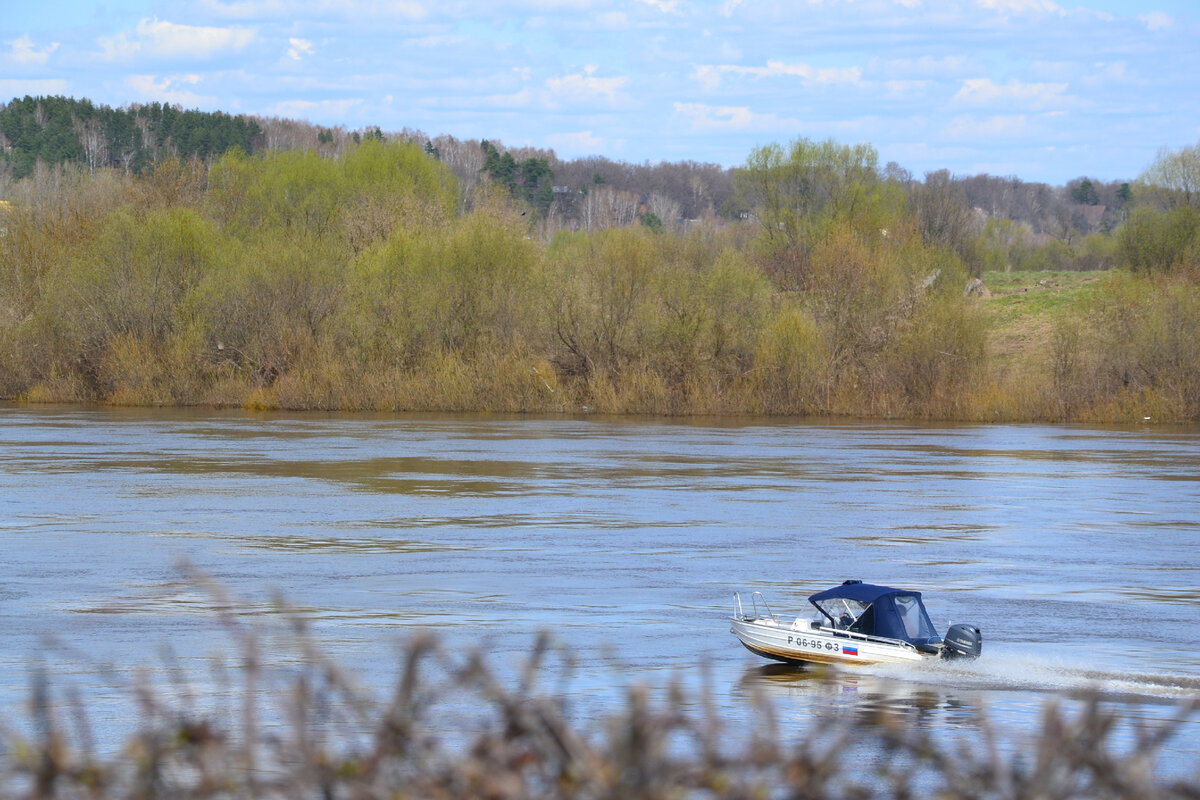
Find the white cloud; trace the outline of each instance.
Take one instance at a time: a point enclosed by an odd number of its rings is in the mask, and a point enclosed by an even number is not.
[[[598,14],[592,19],[592,27],[601,30],[618,31],[622,31],[630,29],[632,25],[627,14],[623,11],[611,11]]]
[[[1034,130],[1025,114],[1019,115],[999,115],[980,120],[970,115],[954,117],[943,131],[943,135],[948,139],[965,140],[977,140],[982,143],[997,138],[1013,138],[1031,134]]]
[[[446,111],[477,110],[481,108],[511,110],[531,107],[538,98],[530,89],[526,88],[513,92],[505,93],[499,92],[491,94],[473,96],[466,93],[472,87],[464,85],[455,93],[443,91],[437,94],[423,97],[418,100],[419,105],[425,108]]]
[[[721,55],[725,58],[731,60],[741,59],[743,55],[743,49],[733,45],[726,41],[723,41],[720,48]]]
[[[948,56],[940,58],[935,58],[928,56],[923,56],[917,59],[891,59],[886,62],[886,73],[890,76],[915,76],[935,78],[945,78],[962,72],[968,64],[967,58],[960,56]]]
[[[306,56],[310,56],[314,54],[313,43],[308,40],[293,37],[289,39],[290,48],[288,50],[288,56],[292,59],[298,61]]]
[[[676,102],[672,105],[675,114],[688,120],[692,129],[699,131],[773,131],[785,126],[792,128],[796,127],[796,122],[782,120],[773,114],[757,114],[745,106],[714,106],[705,104]]]
[[[256,39],[256,29],[240,27],[216,27],[183,25],[155,19],[144,18],[137,25],[133,35],[122,32],[113,37],[102,37],[98,40],[105,58],[112,60],[124,60],[139,56],[183,59],[192,58],[203,59],[227,51],[237,52],[243,49]]]
[[[524,5],[529,6],[539,11],[555,11],[560,9],[587,10],[591,9],[594,5],[604,5],[596,0],[526,0],[522,3],[518,0],[517,5]]]
[[[232,2],[220,2],[220,0],[201,0],[196,6],[202,11],[220,18],[231,19],[256,19],[273,18],[285,16],[288,11],[288,4],[283,0],[236,0]]]
[[[1064,93],[1068,87],[1068,83],[1024,83],[1014,80],[1002,85],[994,82],[989,78],[965,80],[960,90],[954,95],[952,102],[959,105],[976,106],[984,106],[1004,102],[1013,102],[1026,106],[1040,108],[1052,105],[1061,106],[1071,104],[1074,100]]]
[[[736,9],[742,2],[742,0],[728,0],[721,6],[720,13],[726,17],[730,17]]]
[[[888,91],[888,95],[893,98],[900,98],[909,97],[920,92],[931,85],[931,81],[927,80],[889,80],[884,83]]]
[[[1095,89],[1111,89],[1112,87],[1125,85],[1132,86],[1147,84],[1139,75],[1130,70],[1127,62],[1122,61],[1107,63],[1102,62],[1093,65],[1095,71],[1081,77],[1080,83],[1087,87]]]
[[[691,76],[710,90],[719,87],[725,75],[744,76],[756,79],[779,77],[799,77],[806,83],[825,84],[846,83],[855,84],[860,82],[863,73],[860,67],[838,68],[815,68],[803,62],[789,63],[777,60],[770,60],[763,66],[719,65],[698,65]]]
[[[304,119],[315,117],[322,120],[341,119],[345,117],[350,110],[363,104],[363,98],[345,98],[347,99],[312,101],[300,100],[281,101],[275,104],[269,113],[283,117],[291,117]]]
[[[1167,29],[1174,25],[1174,19],[1164,12],[1160,11],[1154,11],[1138,17],[1139,21],[1143,22],[1147,27],[1151,31]]]
[[[21,97],[26,95],[35,96],[58,95],[68,95],[68,82],[64,79],[0,79],[0,97]]]
[[[15,40],[4,42],[11,46],[10,59],[18,63],[27,64],[45,64],[50,56],[59,46],[59,42],[53,42],[38,51],[35,46],[30,36],[26,34]]]
[[[653,7],[664,13],[673,13],[677,11],[679,0],[638,0],[642,3]]]
[[[422,3],[415,0],[342,0],[335,2],[328,0],[305,0],[301,2],[289,2],[285,0],[233,0],[226,2],[219,0],[199,0],[196,7],[205,12],[224,19],[288,19],[332,17],[355,20],[370,17],[398,18],[410,20],[422,20],[429,13]]]
[[[1003,13],[1017,14],[1026,13],[1049,13],[1066,14],[1065,9],[1050,0],[977,0],[978,5],[982,8]]]
[[[152,75],[139,74],[128,76],[125,82],[136,94],[139,100],[155,100],[166,103],[192,107],[205,105],[212,106],[217,103],[217,97],[201,95],[190,90],[179,88],[181,86],[197,86],[203,81],[202,76],[194,74],[168,76],[157,79]]]
[[[345,11],[348,18],[353,19],[362,15],[404,19],[414,21],[426,19],[429,12],[424,3],[413,0],[358,0],[358,2],[328,2],[328,0],[314,0],[310,5],[317,9],[341,9]]]
[[[455,35],[430,35],[422,37],[409,39],[405,40],[404,45],[408,47],[428,48],[449,47],[455,46],[463,44],[467,41],[466,37]]]
[[[546,85],[553,94],[576,99],[585,99],[602,95],[611,101],[615,99],[618,91],[627,85],[629,79],[625,76],[606,78],[598,77],[594,74],[597,68],[593,66],[586,66],[584,73],[574,74],[547,79]]]
[[[556,149],[577,153],[594,153],[602,151],[606,143],[604,139],[594,136],[592,130],[587,131],[571,132],[550,135],[547,140],[550,145]]]

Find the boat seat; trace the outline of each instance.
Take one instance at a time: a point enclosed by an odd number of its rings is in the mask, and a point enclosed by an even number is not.
[[[797,631],[810,630],[815,626],[812,622],[798,617],[791,625],[791,629]]]

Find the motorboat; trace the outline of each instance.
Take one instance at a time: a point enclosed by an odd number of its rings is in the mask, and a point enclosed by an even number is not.
[[[866,583],[859,580],[847,580],[843,584],[811,595],[808,599],[815,609],[814,619],[796,618],[790,622],[772,612],[761,592],[753,592],[749,610],[744,608],[740,593],[735,593],[734,613],[731,619],[731,631],[748,650],[762,657],[791,664],[814,663],[852,665],[917,662],[940,658],[977,658],[982,650],[982,634],[977,626],[959,623],[951,625],[944,637],[938,635],[923,604],[920,592]]]

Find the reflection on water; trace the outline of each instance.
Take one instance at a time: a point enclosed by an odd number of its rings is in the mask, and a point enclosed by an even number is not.
[[[365,682],[382,687],[394,677],[394,644],[417,627],[432,627],[453,646],[483,646],[498,666],[522,657],[539,629],[550,628],[577,661],[567,692],[583,717],[603,713],[628,682],[678,676],[698,690],[707,679],[732,727],[753,725],[750,695],[763,691],[797,727],[813,714],[905,709],[931,728],[953,731],[977,708],[1019,730],[1036,726],[1041,704],[1094,691],[1144,717],[1166,714],[1170,703],[1200,693],[1194,632],[1200,622],[1200,429],[1114,429],[1044,426],[956,426],[474,417],[276,416],[202,411],[0,408],[0,601],[0,702],[19,707],[30,661],[45,656],[82,675],[90,668],[66,653],[83,653],[130,672],[166,641],[184,657],[201,659],[226,644],[212,618],[223,602],[179,581],[178,562],[189,561],[238,597],[237,613],[254,620],[281,614],[280,596]],[[762,590],[775,609],[804,614],[807,595],[850,577],[920,589],[939,631],[953,621],[979,623],[985,634],[984,658],[968,666],[935,664],[902,674],[879,667],[846,676],[763,666],[726,632],[733,591]],[[63,649],[45,651],[45,632],[52,632]]]
[[[759,692],[772,699],[777,707],[797,705],[796,700],[815,702],[826,707],[855,714],[906,714],[917,711],[916,720],[928,720],[936,726],[943,723],[942,714],[947,714],[953,724],[968,723],[974,725],[982,721],[979,712],[986,711],[987,706],[982,692],[963,689],[949,691],[935,684],[928,684],[907,680],[900,676],[888,676],[860,670],[819,669],[781,665],[768,665],[748,669],[739,684],[739,690],[748,695]]]
[[[302,551],[334,554],[393,553],[403,552],[412,553],[424,553],[447,552],[464,549],[464,547],[445,544],[433,544],[428,542],[383,538],[365,538],[361,537],[336,539],[308,538],[297,536],[257,536],[244,539],[244,544],[248,547],[300,552]]]
[[[988,692],[1028,693],[1077,697],[1094,695],[1114,701],[1173,705],[1177,700],[1200,697],[1200,675],[1100,670],[1084,668],[1034,657],[1009,655],[1002,652],[977,661],[931,662],[914,665],[892,665],[880,664],[854,668],[843,668],[768,664],[747,669],[740,683],[743,690],[800,695],[822,694],[841,695],[848,694],[886,696],[899,703],[930,707],[929,697],[953,698],[954,704],[962,704],[963,698],[973,697],[977,700]]]

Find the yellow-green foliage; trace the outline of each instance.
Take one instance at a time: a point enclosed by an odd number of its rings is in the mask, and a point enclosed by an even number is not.
[[[383,238],[398,224],[446,222],[453,214],[457,201],[457,185],[452,173],[438,162],[430,159],[417,146],[368,140],[338,159],[327,158],[312,150],[277,151],[257,158],[234,152],[219,159],[210,169],[210,197],[215,218],[236,234],[247,234],[267,226],[321,237],[340,236],[353,249],[360,250],[374,240]]]
[[[962,391],[979,372],[985,351],[986,337],[982,316],[949,292],[942,292],[921,304],[888,344],[886,362],[893,386],[910,402],[909,413],[923,413],[938,416],[955,416],[945,405],[955,406]]]
[[[224,156],[212,165],[166,161],[139,179],[108,171],[39,171],[10,191],[0,242],[0,398],[140,404],[204,404],[291,408],[537,412],[847,414],[997,419],[1122,417],[1143,408],[1173,419],[1200,416],[1200,300],[1190,272],[1176,263],[1168,278],[1129,276],[1060,303],[1043,296],[989,301],[963,296],[969,272],[953,249],[930,245],[906,212],[898,185],[881,178],[873,148],[807,142],[756,151],[742,179],[743,197],[757,197],[751,221],[671,234],[637,225],[589,234],[560,232],[546,243],[506,200],[482,189],[464,200],[450,171],[415,145],[369,141],[335,159],[304,151]],[[1012,360],[989,359],[988,319],[1030,328],[1005,343],[1042,336],[1043,356],[1023,371],[1006,372]],[[1136,217],[1120,236],[1127,258],[1159,240],[1136,233],[1142,223],[1169,233],[1187,228],[1172,217]],[[984,235],[993,258],[1007,260],[1023,246],[1013,231],[992,225]],[[1111,260],[1113,239],[1101,236],[1072,246],[1073,262]],[[1015,299],[1037,314],[1001,314]]]
[[[656,250],[658,237],[635,228],[618,228],[591,235],[559,235],[553,242],[548,255],[551,266],[551,326],[563,349],[560,359],[569,373],[587,376],[596,371],[618,375],[626,365],[643,357],[649,348],[649,331],[654,271],[658,265]]]
[[[265,232],[253,242],[237,245],[234,258],[228,268],[209,271],[181,305],[180,314],[190,327],[191,341],[200,348],[194,355],[196,365],[207,373],[227,362],[243,371],[256,385],[269,384],[295,367],[310,361],[330,315],[338,308],[342,282],[342,267],[337,258],[337,248],[328,241],[299,231],[293,236]]]
[[[1200,293],[1195,285],[1185,281],[1148,282],[1127,278],[1113,281],[1091,320],[1101,345],[1098,349],[1097,374],[1100,395],[1109,398],[1155,392],[1170,409],[1170,417],[1195,418],[1200,411]]]
[[[761,333],[755,356],[754,382],[759,403],[756,412],[772,414],[804,414],[826,409],[830,361],[827,345],[817,324],[810,315],[793,305],[787,305],[774,315]]]
[[[881,178],[877,152],[868,144],[845,146],[830,140],[818,143],[801,137],[786,147],[774,143],[755,149],[736,178],[739,200],[750,209],[761,228],[759,247],[767,271],[785,288],[809,288],[810,258],[814,247],[828,236],[831,227],[848,228],[860,236],[877,237],[898,226],[905,200],[901,186]]]
[[[991,219],[985,225],[981,233],[972,244],[984,272],[1060,271],[1065,270],[1083,271],[1106,270],[1118,265],[1123,260],[1118,251],[1119,238],[1109,233],[1095,233],[1067,242],[1035,235],[1029,224],[1006,219]]]
[[[1133,271],[1152,272],[1165,272],[1184,267],[1194,270],[1200,268],[1200,209],[1182,204],[1165,213],[1146,207],[1137,209],[1120,229],[1117,238],[1117,252],[1124,265]]]
[[[593,383],[587,396],[590,405],[607,409],[652,412],[668,407],[677,412],[702,406],[711,412],[725,401],[704,401],[695,395],[703,386],[711,397],[721,395],[751,369],[757,333],[770,311],[771,289],[765,278],[722,240],[710,240],[701,234],[672,238],[639,227],[607,230],[593,235],[559,234],[547,252],[548,327],[555,361],[567,376],[578,376]],[[622,381],[640,385],[646,402],[641,408]]]
[[[518,218],[486,207],[461,217],[455,225],[419,228],[398,228],[388,239],[357,256],[347,272],[347,299],[338,322],[338,335],[346,346],[347,356],[365,365],[378,361],[390,367],[409,368],[427,358],[449,351],[471,353],[486,347],[511,345],[536,332],[540,252],[524,234]]]

